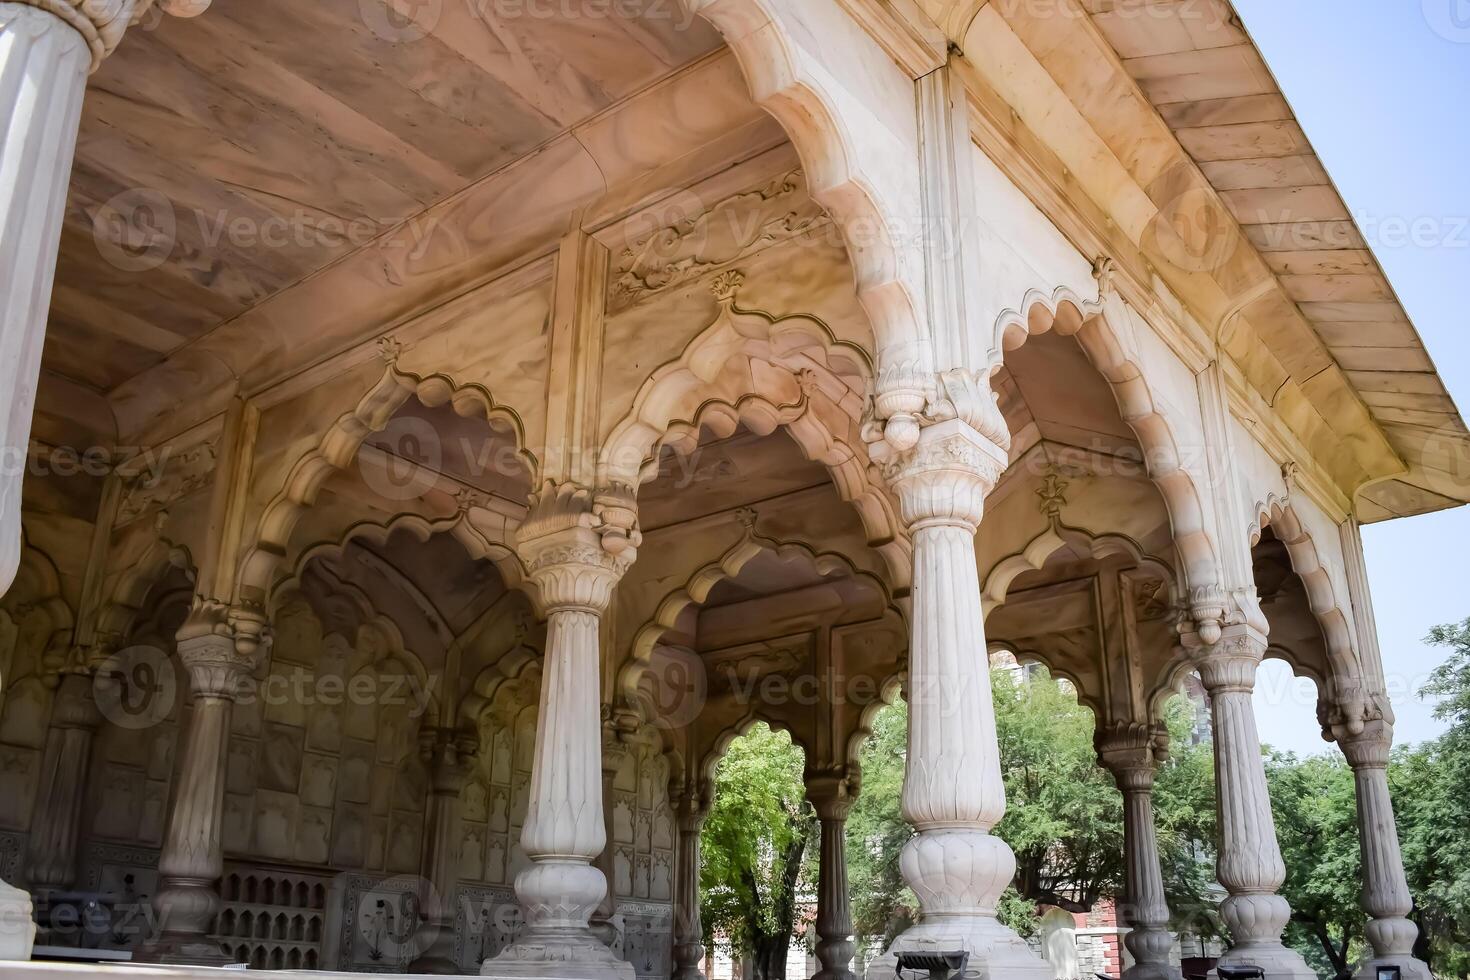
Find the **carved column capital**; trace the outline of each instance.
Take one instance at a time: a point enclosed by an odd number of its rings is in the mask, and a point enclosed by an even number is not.
[[[844,773],[823,773],[808,776],[806,780],[806,795],[822,821],[835,820],[846,821],[857,798],[857,788],[852,780]]]
[[[1182,637],[1183,645],[1193,653],[1202,681],[1211,696],[1233,692],[1250,693],[1254,690],[1256,670],[1267,652],[1267,637],[1249,625],[1236,624],[1224,627],[1218,640],[1212,643],[1205,642],[1203,633],[1185,633]]]
[[[1344,726],[1333,727],[1333,735],[1349,764],[1355,771],[1367,769],[1386,769],[1389,761],[1393,742],[1393,728],[1390,722],[1380,718],[1366,723],[1354,734]]]
[[[613,588],[636,557],[636,549],[641,540],[631,500],[613,490],[600,499],[585,488],[569,483],[549,484],[533,496],[530,514],[517,533],[517,548],[544,607],[548,611],[577,610],[600,614],[609,607]]]
[[[237,700],[258,665],[260,657],[269,645],[269,628],[262,612],[244,607],[232,608],[217,601],[199,597],[176,635],[178,655],[190,677],[191,689],[197,697]]]
[[[896,450],[887,442],[874,443],[870,450],[899,497],[903,519],[913,530],[928,526],[959,526],[973,534],[983,515],[985,501],[1008,464],[1007,450],[978,431],[962,419],[954,418],[922,428],[912,448]]]
[[[17,0],[13,3],[0,3],[0,26],[9,21],[5,8],[24,6],[33,7],[51,14],[77,31],[91,50],[93,72],[120,43],[128,27],[142,19],[155,6],[166,14],[182,17],[194,17],[208,8],[210,0]]]
[[[101,721],[101,715],[94,696],[94,676],[89,673],[70,673],[63,677],[53,702],[51,725],[58,728],[84,730],[90,732],[95,731]]]
[[[1168,734],[1162,727],[1130,722],[1117,722],[1100,728],[1094,740],[1100,763],[1113,774],[1121,790],[1147,791],[1152,789],[1157,766],[1167,758]]]
[[[712,808],[713,802],[713,787],[703,782],[697,786],[688,788],[676,787],[671,791],[671,804],[678,828],[682,833],[698,835]]]
[[[473,734],[450,728],[426,728],[421,731],[419,740],[421,756],[428,768],[433,792],[438,795],[458,796],[463,789],[478,749],[478,742]]]

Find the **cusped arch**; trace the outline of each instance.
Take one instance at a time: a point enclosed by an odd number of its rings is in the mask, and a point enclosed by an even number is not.
[[[754,102],[776,119],[791,139],[807,175],[811,197],[829,213],[843,233],[855,277],[859,299],[868,315],[885,361],[908,364],[928,364],[930,348],[924,314],[924,258],[910,226],[920,206],[919,187],[902,188],[884,161],[895,148],[882,142],[884,128],[874,123],[871,107],[855,104],[852,93],[821,60],[824,48],[813,45],[813,35],[823,36],[830,45],[840,44],[840,33],[804,22],[801,17],[827,14],[847,18],[844,10],[785,0],[682,0],[689,11],[710,21],[737,57]],[[855,108],[862,118],[847,118]]]
[[[289,575],[277,581],[269,593],[268,609],[282,596],[300,587],[302,575],[314,559],[334,560],[341,557],[352,542],[362,540],[384,546],[395,533],[406,532],[423,544],[436,534],[448,534],[458,542],[472,560],[488,560],[494,563],[508,588],[520,588],[524,579],[524,568],[514,549],[508,528],[476,526],[466,511],[461,511],[449,518],[431,519],[415,514],[401,514],[382,522],[367,520],[353,524],[338,539],[316,542],[298,549]]]
[[[263,597],[269,592],[273,575],[287,557],[291,534],[331,474],[348,468],[369,436],[386,428],[395,413],[413,396],[430,409],[448,404],[461,417],[481,417],[488,423],[502,423],[514,433],[517,455],[525,464],[534,484],[540,464],[527,448],[522,419],[512,408],[499,404],[485,387],[472,383],[461,385],[443,373],[421,376],[401,371],[391,362],[382,376],[353,409],[336,420],[315,446],[305,452],[290,469],[280,490],[265,508],[241,566],[239,590],[243,598]]]
[[[1021,550],[998,561],[985,576],[981,588],[983,613],[987,617],[992,610],[1005,602],[1011,585],[1020,575],[1043,569],[1050,558],[1065,548],[1102,560],[1111,557],[1123,557],[1132,561],[1139,567],[1152,572],[1169,586],[1172,600],[1177,589],[1177,574],[1166,562],[1145,553],[1141,546],[1128,535],[1112,533],[1094,535],[1084,529],[1068,526],[1053,515],[1047,528],[1030,540]]]
[[[1112,389],[1122,420],[1132,428],[1142,449],[1147,472],[1163,496],[1182,563],[1181,574],[1189,591],[1218,588],[1222,580],[1218,555],[1209,531],[1201,494],[1192,474],[1185,468],[1175,431],[1155,398],[1123,321],[1128,315],[1121,300],[1104,288],[1104,299],[1090,302],[1064,286],[1049,295],[1035,289],[1028,291],[1019,306],[1001,313],[996,320],[988,370],[992,375],[1003,366],[1005,352],[1021,347],[1031,336],[1053,330],[1060,335],[1075,337],[1088,359]]]
[[[793,743],[809,761],[813,752],[803,744],[789,724],[763,709],[759,701],[752,701],[741,716],[715,732],[708,748],[698,755],[697,776],[701,784],[714,787],[716,769],[734,741],[747,733],[757,724],[765,724],[774,732],[785,732]]]
[[[177,569],[191,582],[196,578],[197,570],[188,548],[169,539],[160,529],[136,560],[117,570],[110,576],[110,582],[104,586],[106,597],[97,614],[97,632],[101,637],[126,637],[132,629],[152,589],[171,569]]]
[[[859,569],[845,556],[835,552],[819,552],[802,542],[778,541],[760,536],[748,527],[747,533],[718,559],[703,566],[692,574],[686,584],[670,593],[660,602],[652,618],[640,628],[633,641],[630,658],[620,671],[617,687],[622,704],[642,707],[640,685],[654,652],[663,636],[676,627],[680,615],[690,606],[703,606],[716,585],[725,580],[735,578],[747,564],[763,553],[771,553],[783,560],[799,557],[809,561],[823,576],[839,570],[866,579],[883,595],[891,597],[892,591],[877,577]]]
[[[1257,520],[1249,530],[1251,547],[1259,543],[1265,530],[1269,527],[1286,550],[1293,570],[1303,584],[1309,609],[1322,630],[1331,678],[1319,677],[1282,649],[1281,658],[1313,678],[1320,686],[1327,681],[1343,689],[1357,690],[1363,679],[1362,671],[1350,625],[1351,615],[1339,599],[1330,574],[1313,540],[1289,501],[1273,493],[1256,506]]]
[[[635,487],[656,477],[663,447],[692,452],[704,427],[724,437],[743,423],[759,435],[784,426],[807,458],[826,466],[841,497],[856,507],[869,542],[881,555],[897,592],[905,593],[912,574],[911,546],[891,499],[871,468],[861,436],[861,424],[873,376],[872,360],[859,346],[837,339],[823,321],[806,315],[778,316],[737,306],[739,276],[719,276],[713,284],[720,312],[677,358],[657,368],[641,386],[628,413],[612,428],[602,454],[601,483]]]

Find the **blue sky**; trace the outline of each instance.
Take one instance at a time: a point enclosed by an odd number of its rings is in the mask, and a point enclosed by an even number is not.
[[[1463,101],[1470,90],[1470,0],[1234,0],[1235,7],[1262,51],[1306,133],[1354,214],[1368,218],[1367,236],[1461,410],[1470,412],[1470,341],[1467,337],[1465,292],[1470,280],[1470,112]],[[1470,507],[1388,523],[1365,528],[1368,564],[1386,670],[1395,699],[1398,740],[1412,742],[1435,736],[1442,727],[1413,693],[1445,654],[1420,642],[1432,625],[1470,618],[1470,572],[1462,563],[1470,537]],[[1298,752],[1323,751],[1311,697],[1280,698],[1290,682],[1280,664],[1264,666],[1258,688],[1257,715],[1265,742]],[[1372,223],[1387,218],[1436,218],[1443,233],[1433,247],[1373,242]]]

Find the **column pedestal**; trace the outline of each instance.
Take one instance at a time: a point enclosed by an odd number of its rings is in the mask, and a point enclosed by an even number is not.
[[[619,959],[590,927],[590,919],[607,892],[607,879],[593,863],[607,844],[602,801],[600,618],[610,603],[613,588],[634,555],[626,540],[614,555],[605,548],[594,517],[582,508],[583,490],[552,487],[540,493],[520,533],[519,544],[549,620],[529,805],[521,842],[532,863],[516,877],[515,889],[525,921],[521,933],[496,957],[483,963],[482,975],[510,980],[534,978],[562,980],[634,980],[634,966]]]
[[[209,935],[221,903],[217,888],[223,872],[222,829],[231,713],[243,683],[252,673],[265,624],[256,619],[248,629],[235,630],[219,621],[216,611],[195,606],[201,617],[192,617],[179,632],[178,655],[188,673],[193,697],[191,715],[182,736],[182,759],[159,864],[159,886],[153,901],[159,932],[138,951],[137,960],[215,966],[234,961]]]
[[[1260,967],[1266,972],[1267,980],[1312,980],[1316,975],[1299,954],[1285,946],[1281,938],[1290,918],[1290,906],[1278,893],[1286,874],[1276,835],[1252,699],[1256,670],[1266,650],[1266,638],[1247,625],[1225,627],[1221,640],[1200,650],[1199,670],[1212,704],[1220,843],[1217,878],[1230,894],[1220,909],[1233,941],[1219,965]]]
[[[857,980],[852,965],[856,947],[854,943],[845,849],[845,824],[855,799],[850,795],[848,779],[841,777],[821,777],[807,781],[807,794],[821,821],[821,839],[816,927],[818,938],[815,951],[821,966],[812,980]]]
[[[447,729],[428,729],[422,735],[422,750],[430,772],[431,790],[426,817],[427,836],[423,873],[426,886],[420,896],[420,912],[424,919],[421,928],[427,939],[424,948],[408,966],[411,973],[456,975],[462,972],[454,954],[456,919],[454,892],[459,876],[461,828],[461,797],[476,748],[473,736]]]
[[[903,793],[903,815],[918,833],[901,854],[901,871],[920,901],[920,920],[869,967],[868,980],[895,980],[900,952],[968,952],[968,980],[1054,980],[1054,970],[996,916],[997,902],[1017,871],[1013,851],[990,831],[1005,813],[1006,801],[999,756],[974,540],[986,497],[1008,463],[1006,452],[960,417],[912,431],[900,428],[902,451],[880,442],[872,450],[899,495],[904,519],[914,535],[914,563],[909,685],[911,697],[907,764]],[[960,371],[948,381],[952,412],[961,402],[980,420],[987,392]]]
[[[1392,728],[1379,711],[1379,717],[1365,722],[1355,734],[1344,724],[1334,724],[1333,733],[1354,772],[1363,874],[1362,906],[1370,918],[1365,931],[1374,954],[1362,963],[1357,974],[1359,980],[1377,980],[1379,967],[1399,967],[1404,980],[1433,980],[1427,964],[1412,955],[1419,928],[1407,918],[1413,907],[1412,897],[1408,887],[1386,773],[1392,741]]]
[[[1127,867],[1127,899],[1120,911],[1129,930],[1123,941],[1136,962],[1122,973],[1123,980],[1181,980],[1181,971],[1169,963],[1174,940],[1169,931],[1170,912],[1166,902],[1151,795],[1157,763],[1165,757],[1167,735],[1144,725],[1124,723],[1098,732],[1097,747],[1100,762],[1112,772],[1124,799],[1125,855]]]
[[[703,980],[702,966],[706,952],[702,942],[703,932],[700,905],[701,839],[702,828],[709,811],[710,801],[707,795],[696,789],[680,795],[675,801],[678,835],[673,911],[673,966],[672,980]]]

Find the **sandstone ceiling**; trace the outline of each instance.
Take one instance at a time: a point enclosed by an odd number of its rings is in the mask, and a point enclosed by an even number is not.
[[[109,393],[167,357],[477,182],[493,177],[675,70],[717,49],[720,39],[708,25],[669,16],[622,16],[629,7],[584,0],[549,5],[535,17],[505,16],[494,3],[429,4],[438,16],[431,33],[388,9],[389,0],[218,0],[206,18],[166,18],[135,31],[91,81],[85,102],[45,351],[46,372],[83,392]]]

